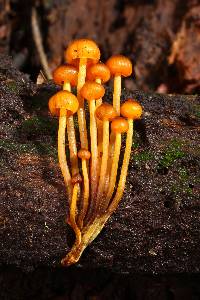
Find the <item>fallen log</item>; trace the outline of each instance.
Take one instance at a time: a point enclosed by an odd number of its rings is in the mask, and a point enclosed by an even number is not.
[[[148,94],[141,91],[123,91],[123,99],[130,95],[140,101],[144,108],[144,119],[135,123],[135,138],[125,193],[115,214],[111,217],[103,230],[97,238],[85,251],[80,261],[77,265],[84,268],[95,268],[100,267],[123,273],[173,273],[188,272],[196,273],[200,271],[199,234],[200,224],[199,179],[199,96]],[[25,270],[42,265],[51,266],[59,266],[61,259],[70,248],[73,242],[73,233],[66,223],[67,202],[64,185],[57,161],[56,137],[57,129],[57,120],[52,119],[48,113],[47,105],[49,97],[54,93],[57,87],[50,83],[37,86],[32,83],[27,76],[14,69],[9,59],[5,57],[0,57],[0,99],[1,139],[0,144],[1,162],[0,235],[0,264],[13,265],[19,266]],[[111,98],[109,90],[106,97]]]

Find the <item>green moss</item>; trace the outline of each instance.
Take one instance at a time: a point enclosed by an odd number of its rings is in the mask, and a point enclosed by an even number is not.
[[[15,93],[13,94],[18,94],[19,90],[17,85],[15,81],[14,80],[10,80],[6,82],[6,85],[10,92]]]
[[[139,153],[138,153],[133,156],[133,160],[138,163],[145,162],[146,162],[153,159],[154,155],[153,157],[153,154],[148,151],[143,151]]]
[[[185,156],[185,152],[182,150],[183,144],[183,143],[177,140],[172,140],[163,153],[163,154],[159,162],[159,168],[167,168],[171,167],[176,160],[184,157]]]
[[[47,117],[34,117],[29,119],[28,119],[23,122],[20,129],[21,130],[26,133],[30,134],[31,133],[35,133],[41,135],[47,134],[52,136],[56,136],[58,123],[56,119],[50,119]]]
[[[15,142],[7,141],[0,141],[0,148],[6,150],[4,151],[8,151],[21,154],[24,153],[29,153],[42,155],[46,155],[50,156],[54,158],[57,158],[57,149],[51,145],[44,143],[39,142],[31,143],[27,143],[23,144]]]

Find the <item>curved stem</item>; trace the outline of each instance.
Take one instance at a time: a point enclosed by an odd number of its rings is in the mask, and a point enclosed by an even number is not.
[[[77,201],[79,188],[79,184],[75,184],[73,188],[72,198],[70,206],[70,224],[74,231],[76,236],[76,240],[75,244],[80,244],[81,240],[81,233],[76,223],[76,215]]]
[[[89,183],[88,170],[87,166],[86,161],[85,159],[82,159],[82,170],[84,181],[84,189],[83,202],[81,210],[79,217],[78,223],[80,224],[80,228],[84,227],[83,226],[83,221],[86,215],[87,209],[88,209],[89,197]]]
[[[70,154],[70,160],[72,171],[72,175],[78,174],[79,172],[78,163],[77,150],[76,139],[74,123],[73,115],[67,118],[67,129],[68,139]],[[63,85],[63,90],[65,90],[71,92],[71,85],[69,82],[65,82]]]
[[[120,154],[121,146],[121,134],[119,133],[116,134],[115,143],[114,154],[112,162],[112,166],[110,176],[110,180],[108,192],[106,196],[105,206],[106,204],[108,205],[111,198],[113,194],[115,186],[117,174],[119,158]]]
[[[89,100],[90,119],[90,130],[91,148],[91,177],[90,175],[91,181],[91,196],[92,202],[96,195],[97,189],[97,179],[98,161],[98,157],[97,138],[97,130],[95,114],[95,108],[96,110],[95,104],[95,100],[91,100],[90,102]]]
[[[72,188],[71,185],[71,176],[67,162],[66,156],[65,145],[65,139],[66,121],[66,110],[64,109],[60,109],[59,125],[58,134],[58,158],[62,174],[64,178],[64,181],[66,185],[68,193],[69,199],[71,199]]]
[[[104,191],[104,182],[107,170],[108,155],[109,141],[109,121],[105,120],[104,122],[103,120],[103,154],[101,162],[100,176],[98,189],[96,205],[97,210],[99,211],[99,207],[100,198],[102,195]]]
[[[83,148],[88,149],[88,145],[87,132],[85,115],[84,104],[84,100],[81,95],[80,93],[80,89],[81,89],[85,82],[86,74],[86,69],[87,59],[83,58],[81,58],[79,64],[78,80],[77,85],[77,96],[79,103],[79,108],[77,113],[78,115],[78,121],[80,137],[81,144],[81,148]]]
[[[115,210],[118,205],[119,201],[120,201],[124,191],[126,180],[126,179],[128,168],[130,157],[132,144],[133,134],[133,121],[132,119],[128,119],[129,128],[127,134],[126,142],[126,146],[124,156],[120,177],[117,190],[115,196],[110,205],[108,209],[108,213],[111,214]]]

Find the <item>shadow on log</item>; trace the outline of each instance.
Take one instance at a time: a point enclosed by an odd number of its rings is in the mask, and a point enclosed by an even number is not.
[[[200,226],[199,183],[199,121],[200,109],[198,96],[146,94],[140,91],[128,92],[124,90],[123,99],[130,95],[140,101],[144,108],[144,118],[135,124],[135,141],[132,153],[125,193],[115,214],[111,217],[103,230],[97,238],[85,251],[80,261],[77,265],[85,269],[99,267],[122,273],[174,273],[187,272],[196,273],[200,271],[199,232]],[[57,161],[56,137],[57,127],[57,120],[52,119],[48,114],[47,105],[49,97],[54,93],[57,87],[51,84],[36,86],[23,74],[14,69],[8,58],[0,56],[0,100],[1,140],[0,144],[1,162],[0,235],[0,264],[15,265],[26,270],[43,265],[48,266],[59,266],[61,259],[70,248],[73,242],[73,234],[70,228],[66,223],[67,202],[64,185]],[[111,96],[109,89],[107,95]]]

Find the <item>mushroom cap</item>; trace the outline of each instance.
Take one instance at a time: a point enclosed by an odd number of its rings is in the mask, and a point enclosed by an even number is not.
[[[98,62],[100,58],[100,51],[97,45],[93,40],[87,39],[78,39],[71,42],[65,52],[65,57],[67,62],[74,65],[74,63],[76,64],[77,59],[84,58],[86,58],[90,60],[94,64]]]
[[[78,173],[74,175],[71,179],[72,186],[73,185],[74,185],[78,183],[81,183],[82,182],[82,178],[80,174]]]
[[[126,77],[130,76],[132,73],[132,64],[129,58],[126,57],[122,55],[113,55],[107,60],[106,64],[110,71],[113,76],[118,75],[120,75]]]
[[[79,105],[79,103],[77,97],[71,93],[63,90],[58,92],[50,98],[49,103],[49,109],[52,115],[56,116],[60,116],[60,109],[62,108],[66,109],[66,115],[69,116],[77,112]]]
[[[142,106],[136,101],[132,99],[127,99],[121,106],[120,111],[122,116],[127,118],[130,119],[140,119],[140,118],[142,114]]]
[[[80,91],[81,96],[85,99],[89,101],[99,99],[103,97],[105,93],[105,89],[104,88],[101,84],[91,81],[87,81],[83,86]]]
[[[129,126],[128,122],[125,118],[121,117],[117,117],[112,121],[111,126],[111,128],[114,133],[124,133],[128,131]]]
[[[91,81],[92,81],[96,79],[101,79],[102,83],[109,81],[111,74],[110,76],[110,71],[108,67],[103,63],[99,62],[99,63],[90,66],[87,71],[87,79]]]
[[[89,152],[87,149],[82,148],[82,150],[81,148],[78,152],[78,157],[81,159],[89,160],[91,156],[90,150]]]
[[[63,85],[65,82],[69,82],[72,86],[76,86],[77,85],[78,73],[77,69],[73,66],[67,65],[62,65],[60,66],[54,70],[53,75],[53,79],[55,83],[59,85]]]
[[[112,105],[108,103],[105,102],[103,103],[97,108],[95,114],[96,112],[96,117],[101,120],[104,121],[104,120],[108,120],[110,121],[114,119],[117,115],[116,111]]]

